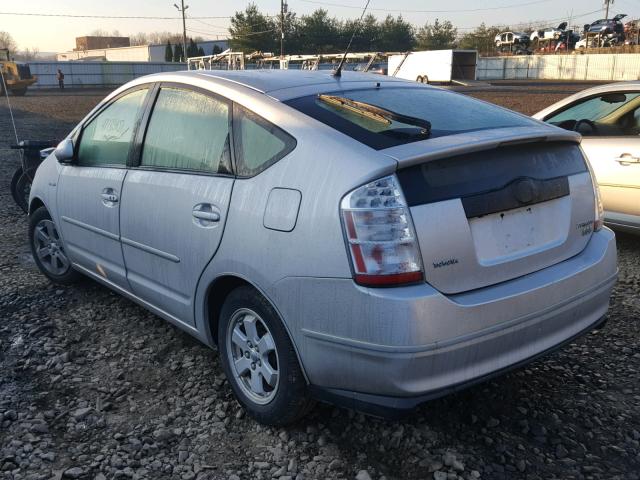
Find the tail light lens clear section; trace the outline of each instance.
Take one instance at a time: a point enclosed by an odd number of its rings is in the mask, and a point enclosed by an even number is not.
[[[423,281],[422,265],[417,241],[409,210],[395,175],[391,175],[360,187],[346,195],[341,202],[341,211],[344,232],[348,247],[354,273],[354,278],[357,283],[368,286],[391,286]]]

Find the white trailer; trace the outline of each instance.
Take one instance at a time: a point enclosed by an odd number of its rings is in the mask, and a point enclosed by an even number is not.
[[[432,51],[422,51],[399,54],[389,56],[388,65],[388,75],[424,83],[449,83],[459,81],[472,81],[476,80],[477,50],[434,50]]]

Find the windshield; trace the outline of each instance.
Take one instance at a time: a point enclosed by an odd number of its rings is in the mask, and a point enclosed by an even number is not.
[[[391,118],[389,122],[378,121],[352,110],[322,100],[321,96],[315,95],[290,100],[285,103],[375,149],[382,149],[416,141],[425,140],[426,136],[415,123],[406,119],[420,120],[431,125],[428,138],[433,138],[467,132],[504,127],[537,126],[536,122],[523,116],[467,96],[435,88],[393,87],[369,88],[368,89],[327,92],[331,96],[339,97],[366,104],[406,117],[404,121],[400,118]]]

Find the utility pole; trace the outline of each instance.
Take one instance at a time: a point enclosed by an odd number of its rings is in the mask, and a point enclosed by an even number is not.
[[[613,0],[604,0],[606,12],[605,10],[605,20],[608,20],[609,11],[609,7],[613,2]]]
[[[281,32],[280,47],[280,58],[284,60],[284,24],[285,14],[287,11],[287,7],[286,0],[281,0],[281,19],[280,17],[281,23],[280,28]]]
[[[181,0],[181,7],[174,3],[174,7],[181,12],[182,16],[183,30],[183,59],[186,63],[187,59],[187,51],[186,28],[185,10],[189,8],[189,6],[184,4],[184,0]]]

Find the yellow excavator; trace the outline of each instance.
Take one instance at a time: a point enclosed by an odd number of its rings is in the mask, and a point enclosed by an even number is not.
[[[5,49],[0,49],[0,71],[4,80],[0,79],[0,95],[5,95],[5,87],[12,95],[21,96],[25,95],[28,87],[37,81],[37,77],[33,76],[30,70],[29,65],[15,62],[10,59],[9,50]]]

